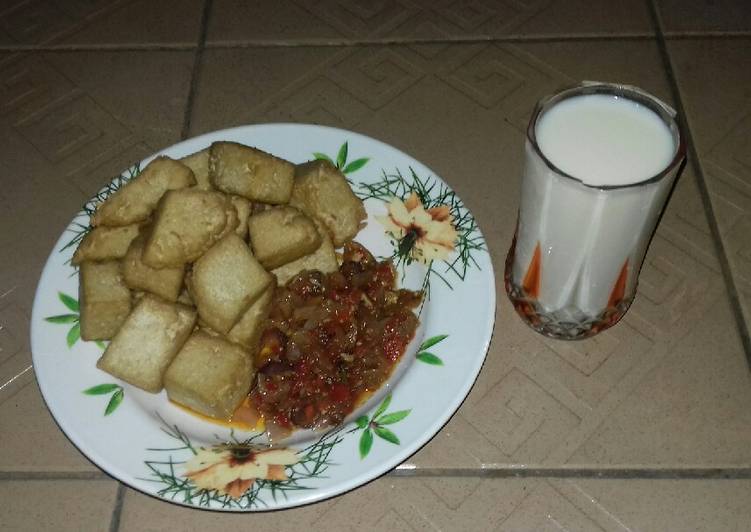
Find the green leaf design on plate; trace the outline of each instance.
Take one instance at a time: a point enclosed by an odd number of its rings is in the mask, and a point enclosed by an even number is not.
[[[45,318],[45,321],[52,323],[60,324],[73,323],[78,322],[79,318],[79,314],[65,314],[61,315],[52,316]]]
[[[400,441],[394,433],[388,429],[384,427],[380,427],[376,426],[373,430],[377,436],[393,444],[399,445]]]
[[[61,302],[69,309],[74,312],[78,313],[80,310],[78,301],[72,297],[68,295],[58,291],[58,296]]]
[[[416,358],[422,362],[432,365],[441,366],[443,365],[443,361],[438,357],[432,353],[425,351],[417,354]]]
[[[393,424],[398,422],[405,418],[410,414],[411,410],[403,410],[383,415],[383,416],[375,420],[375,421],[378,426],[387,425]]]
[[[102,384],[91,387],[81,392],[87,395],[102,395],[110,393],[121,388],[122,387],[116,384],[109,383],[107,384]]]
[[[423,351],[441,342],[449,336],[445,334],[443,335],[437,335],[430,338],[424,341],[419,347],[418,351]]]
[[[66,337],[66,341],[69,348],[71,348],[80,338],[80,323],[75,323],[68,333]]]
[[[319,152],[313,152],[313,156],[314,156],[316,160],[323,160],[327,161],[333,165],[335,166],[335,164],[333,160],[327,155],[323,153]]]
[[[353,161],[346,165],[342,170],[345,174],[354,172],[358,170],[364,166],[369,160],[369,158],[360,158]]]
[[[367,416],[363,415],[359,417],[358,417],[355,422],[358,427],[358,428],[362,429],[366,428],[368,424],[368,420]]]
[[[406,418],[410,413],[412,409],[401,410],[389,413],[385,413],[391,402],[392,398],[392,394],[388,394],[375,411],[370,419],[364,415],[359,417],[354,421],[357,426],[349,432],[354,432],[359,430],[363,430],[359,443],[359,451],[361,459],[364,459],[370,451],[372,447],[374,439],[373,433],[380,438],[394,444],[399,445],[400,441],[396,434],[386,427],[386,425],[392,425]]]
[[[104,414],[106,416],[111,414],[122,402],[124,398],[124,392],[122,388],[113,394],[113,395],[107,405]]]
[[[384,399],[377,409],[373,415],[373,419],[375,419],[379,417],[388,407],[389,406],[392,399],[392,395],[390,392]]]
[[[373,442],[373,435],[370,429],[366,429],[363,433],[360,439],[359,444],[359,451],[361,459],[365,458],[371,450]]]
[[[341,146],[337,156],[336,167],[341,170],[346,164],[348,153],[348,142],[344,141],[346,142]]]

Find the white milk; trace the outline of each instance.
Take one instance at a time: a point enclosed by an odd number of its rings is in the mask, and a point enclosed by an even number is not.
[[[540,247],[541,271],[537,304],[557,322],[582,322],[600,315],[608,306],[620,273],[625,270],[625,293],[622,301],[628,302],[634,293],[638,274],[649,240],[677,172],[657,181],[636,186],[605,190],[587,186],[556,173],[543,162],[528,140],[516,247],[513,264],[513,277],[518,285],[529,270],[536,247]],[[535,131],[539,147],[551,163],[566,173],[594,187],[633,184],[648,180],[668,167],[675,155],[677,146],[670,129],[657,114],[645,107],[625,98],[599,94],[569,97],[550,108],[538,119]]]
[[[677,150],[670,130],[657,114],[642,105],[622,97],[600,94],[569,97],[548,110],[539,120],[535,130],[539,147],[544,155],[558,168],[590,185],[605,186],[632,184],[655,176],[668,166]]]

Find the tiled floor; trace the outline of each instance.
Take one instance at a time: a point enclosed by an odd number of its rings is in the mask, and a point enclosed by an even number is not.
[[[748,530],[751,526],[751,386],[749,375],[751,300],[751,4],[742,0],[588,2],[556,0],[465,2],[438,0],[245,2],[240,0],[145,1],[107,0],[66,2],[29,0],[0,4],[0,243],[4,252],[0,265],[0,530],[187,530],[246,525],[268,529],[615,530]],[[638,298],[622,323],[591,341],[562,344],[536,335],[518,320],[499,282],[497,320],[487,361],[468,399],[444,429],[398,471],[332,500],[298,509],[250,517],[213,514],[170,505],[119,485],[80,454],[60,431],[43,403],[30,366],[29,321],[36,284],[51,246],[85,199],[107,180],[134,161],[183,138],[234,125],[261,122],[313,122],[356,130],[388,142],[429,165],[461,195],[485,232],[496,271],[500,273],[515,224],[525,125],[535,100],[558,87],[585,78],[638,84],[684,111],[692,158],[668,205],[642,270]]]

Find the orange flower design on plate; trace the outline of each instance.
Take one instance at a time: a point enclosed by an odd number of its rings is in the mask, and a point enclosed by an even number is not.
[[[288,479],[284,466],[296,464],[300,460],[296,452],[283,448],[258,449],[248,445],[220,445],[208,449],[202,448],[185,465],[185,476],[193,481],[197,488],[217,491],[236,499],[240,498],[252,485],[256,479],[261,479],[283,481]]]
[[[442,205],[430,208],[426,210],[416,193],[412,192],[405,202],[395,196],[388,205],[388,215],[376,217],[385,228],[387,233],[399,242],[397,254],[401,257],[419,261],[427,265],[434,260],[445,260],[454,249],[458,234],[453,224],[453,218],[448,205]]]

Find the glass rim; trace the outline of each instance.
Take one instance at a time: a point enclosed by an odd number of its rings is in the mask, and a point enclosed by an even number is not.
[[[588,188],[603,190],[623,189],[647,185],[661,180],[671,173],[675,168],[685,162],[686,148],[684,136],[677,119],[677,114],[674,109],[658,98],[635,86],[614,83],[585,81],[574,85],[565,87],[553,94],[544,97],[537,102],[527,128],[527,139],[537,154],[547,166],[558,174]],[[655,175],[634,183],[614,185],[592,185],[564,171],[554,164],[542,151],[537,141],[536,126],[541,116],[554,105],[568,98],[590,94],[606,94],[625,98],[644,106],[655,113],[669,128],[677,141],[675,153],[669,164],[665,168]]]

